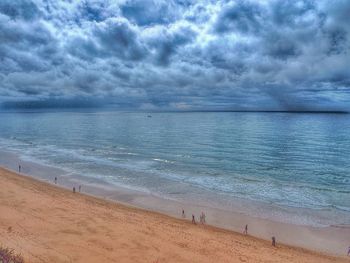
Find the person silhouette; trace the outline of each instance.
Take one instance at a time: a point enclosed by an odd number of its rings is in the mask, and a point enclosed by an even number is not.
[[[272,238],[272,246],[274,246],[275,248],[276,244],[276,240],[274,236]]]
[[[200,216],[200,222],[203,224],[207,223],[206,222],[205,216],[206,217],[203,211]]]
[[[248,233],[248,225],[247,224],[245,225],[244,234],[247,235]]]

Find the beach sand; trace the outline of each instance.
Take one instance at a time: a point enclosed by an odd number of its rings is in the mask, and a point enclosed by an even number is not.
[[[211,226],[195,225],[188,221],[128,206],[114,202],[79,193],[74,194],[70,191],[26,176],[22,176],[0,167],[0,245],[7,246],[22,254],[27,262],[182,262],[350,262],[346,257],[335,257],[294,247],[279,244],[277,238],[277,248],[272,247],[270,242],[264,240]]]

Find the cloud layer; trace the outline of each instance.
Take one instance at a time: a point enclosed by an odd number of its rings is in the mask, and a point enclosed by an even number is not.
[[[58,1],[47,0],[1,0],[0,5],[0,102],[4,108],[113,106],[120,109],[153,110],[350,110],[350,2],[346,0],[254,0],[218,1],[204,0],[200,1],[184,0]]]

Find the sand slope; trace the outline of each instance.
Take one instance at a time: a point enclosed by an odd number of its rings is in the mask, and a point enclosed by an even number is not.
[[[27,262],[174,262],[350,262],[347,258],[336,258],[301,249],[278,245],[277,249],[270,246],[270,242],[228,231],[208,226],[193,225],[189,222],[159,214],[129,207],[81,194],[74,194],[67,190],[56,187],[0,168],[0,243],[15,249],[23,255]]]

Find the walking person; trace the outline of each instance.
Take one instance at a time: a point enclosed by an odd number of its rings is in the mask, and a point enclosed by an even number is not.
[[[19,165],[18,168],[19,173],[21,173],[21,165]]]
[[[272,246],[276,247],[276,240],[274,236],[272,238]]]
[[[347,256],[350,256],[350,247],[349,245]]]
[[[57,184],[57,177],[54,178],[54,183]]]
[[[79,194],[81,191],[81,185],[79,185]]]
[[[247,224],[245,225],[244,234],[247,235],[248,235],[248,225]]]
[[[192,213],[192,223],[195,224],[196,224],[195,217]]]
[[[203,224],[207,223],[206,222],[205,216],[206,217],[204,213],[205,212],[202,212],[200,218],[200,222]]]
[[[73,193],[77,192],[76,191],[75,187],[73,187]]]
[[[187,217],[185,216],[185,212],[183,208],[182,211],[182,218],[183,218]]]

